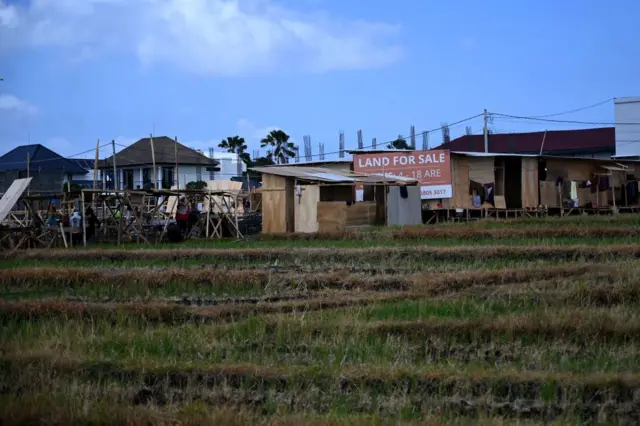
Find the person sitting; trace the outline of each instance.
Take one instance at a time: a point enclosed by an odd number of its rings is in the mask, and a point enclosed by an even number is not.
[[[472,206],[475,208],[480,208],[482,203],[481,202],[481,198],[477,191],[477,190],[474,189],[472,195]]]

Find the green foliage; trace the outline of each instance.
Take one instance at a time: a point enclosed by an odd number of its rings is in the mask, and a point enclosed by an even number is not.
[[[246,151],[247,147],[245,139],[237,135],[232,137],[228,137],[220,142],[218,146],[223,149],[226,149],[228,152],[237,154],[241,160],[246,164],[249,165],[251,161],[249,155]]]
[[[201,190],[207,188],[207,183],[204,181],[192,181],[187,183],[186,188],[188,190]]]
[[[289,142],[290,136],[282,130],[272,130],[266,137],[261,140],[261,148],[270,147],[273,149],[268,152],[267,157],[271,156],[273,160],[277,164],[286,164],[290,158],[295,157],[295,145],[291,142]]]
[[[405,139],[400,136],[398,136],[398,138],[394,141],[387,145],[388,150],[389,149],[395,149],[410,150],[414,149]]]

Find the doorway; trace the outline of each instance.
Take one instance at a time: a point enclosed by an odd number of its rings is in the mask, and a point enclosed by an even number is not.
[[[518,157],[505,157],[504,160],[505,191],[504,192],[506,208],[509,209],[522,209],[522,160]]]

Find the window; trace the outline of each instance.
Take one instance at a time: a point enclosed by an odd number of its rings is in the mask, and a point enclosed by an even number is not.
[[[174,168],[172,167],[163,167],[162,170],[162,188],[165,189],[170,189],[171,187],[174,183]]]
[[[132,170],[123,170],[123,189],[130,189],[128,190],[134,189],[134,171]]]
[[[144,168],[142,172],[143,174],[142,178],[143,182],[143,185],[147,184],[152,183],[152,168]]]
[[[108,170],[104,172],[105,174],[105,189],[115,189],[113,170]]]
[[[199,164],[197,167],[196,165],[196,181],[202,181],[202,168]]]

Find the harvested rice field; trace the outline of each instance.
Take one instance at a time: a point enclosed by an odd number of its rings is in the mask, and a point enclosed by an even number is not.
[[[250,241],[191,242],[172,246],[134,246],[0,253],[0,424],[112,425],[251,424],[276,425],[465,424],[639,424],[640,413],[640,217],[523,220],[349,232],[343,234],[262,236]]]

